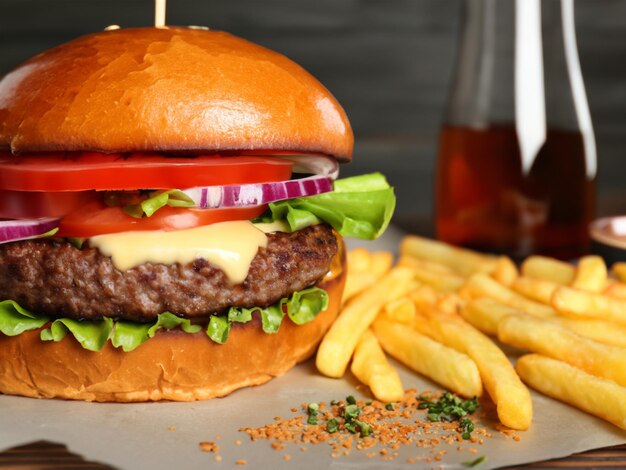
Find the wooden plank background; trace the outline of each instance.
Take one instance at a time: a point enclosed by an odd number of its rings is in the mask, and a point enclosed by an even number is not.
[[[301,64],[319,78],[341,100],[351,119],[357,140],[354,164],[343,168],[343,175],[382,169],[397,188],[399,199],[398,215],[427,217],[432,207],[433,170],[436,154],[438,126],[441,120],[455,55],[461,0],[168,0],[168,24],[198,24],[229,31],[284,53]],[[620,194],[626,186],[626,0],[575,0],[579,51],[598,143],[599,165],[599,213],[626,213],[626,201]],[[81,34],[101,29],[110,24],[119,24],[124,27],[150,25],[153,20],[153,2],[149,0],[0,0],[0,74],[37,52]]]

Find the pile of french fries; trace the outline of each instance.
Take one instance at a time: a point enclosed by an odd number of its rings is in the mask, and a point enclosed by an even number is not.
[[[341,378],[349,365],[357,379],[369,386],[376,399],[388,402],[401,400],[404,390],[398,373],[386,358],[385,352],[410,368],[464,397],[481,396],[484,388],[496,405],[499,419],[507,427],[518,430],[528,429],[532,421],[532,401],[526,385],[626,429],[626,263],[615,263],[609,271],[601,257],[586,256],[572,264],[541,256],[530,256],[519,267],[508,257],[486,255],[410,234],[403,239],[397,263],[390,252],[371,252],[361,248],[348,252],[348,275],[341,313],[324,338],[318,350],[316,364],[320,372],[330,377]],[[515,367],[492,338],[521,350],[524,354],[516,360]]]

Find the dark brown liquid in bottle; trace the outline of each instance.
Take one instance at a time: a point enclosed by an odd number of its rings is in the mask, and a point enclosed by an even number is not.
[[[532,254],[542,254],[564,259],[576,257],[587,252],[589,245],[588,226],[593,216],[595,204],[595,180],[587,177],[582,135],[578,132],[549,129],[546,140],[528,173],[523,174],[517,137],[514,126],[483,129],[444,127],[440,139],[436,188],[436,229],[438,238],[444,241],[480,250],[508,254],[517,259]]]

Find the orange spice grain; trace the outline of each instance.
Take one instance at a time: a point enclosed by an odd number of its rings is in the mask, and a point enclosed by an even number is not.
[[[219,447],[216,443],[209,441],[204,441],[199,443],[200,449],[204,452],[209,452],[214,453],[219,451]]]
[[[167,430],[172,431],[176,430],[176,427],[174,426],[169,426],[167,429]]]
[[[239,459],[235,461],[236,465],[243,466],[247,465],[247,461],[244,459]]]
[[[238,439],[236,440],[235,441],[235,445],[240,446],[242,443],[242,441]]]
[[[291,460],[291,455],[289,454],[284,454],[283,456],[283,460],[287,461]]]
[[[295,412],[294,413],[299,411],[298,408],[294,407],[292,407],[291,410],[291,412]]]
[[[220,462],[222,461],[222,457],[220,455],[216,455],[215,457],[215,461]]]
[[[518,435],[514,435],[513,437],[513,441],[514,440],[518,442],[521,441],[521,437]]]

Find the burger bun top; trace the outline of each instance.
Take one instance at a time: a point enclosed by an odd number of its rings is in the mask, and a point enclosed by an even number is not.
[[[280,54],[225,32],[189,28],[170,27],[122,29],[86,35],[41,53],[16,68],[0,81],[0,148],[14,152],[63,151],[137,152],[145,151],[215,153],[262,152],[318,153],[333,156],[342,161],[351,160],[353,145],[353,134],[345,112],[327,89],[299,65]]]

